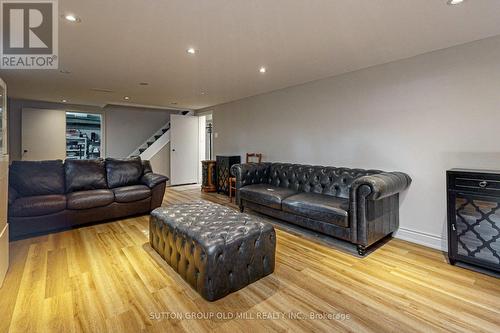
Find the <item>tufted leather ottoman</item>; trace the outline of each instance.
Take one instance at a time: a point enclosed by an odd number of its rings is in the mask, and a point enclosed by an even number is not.
[[[174,269],[199,293],[207,300],[212,301],[223,297],[252,283],[274,271],[276,239],[274,228],[258,219],[223,206],[205,201],[198,201],[188,203],[178,204],[157,208],[151,213],[150,222],[150,244],[167,262]]]

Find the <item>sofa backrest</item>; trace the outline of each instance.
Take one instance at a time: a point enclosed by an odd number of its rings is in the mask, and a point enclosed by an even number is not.
[[[132,157],[134,158],[117,159],[111,158],[107,158],[105,162],[106,166],[107,181],[109,188],[114,188],[124,186],[134,185],[139,184],[141,178],[143,174],[143,165],[141,161],[140,157]]]
[[[67,193],[72,192],[88,190],[105,189],[108,187],[106,179],[106,171],[104,159],[86,160],[69,160],[69,159],[64,162],[65,168],[65,177],[66,191]]]
[[[349,193],[352,182],[357,178],[367,175],[380,173],[383,171],[377,170],[370,170],[329,167],[304,165],[281,163],[272,163],[270,167],[269,180],[270,184],[275,186],[293,189],[298,192],[307,192],[318,193],[345,198],[349,198]]]
[[[13,187],[19,195],[23,197],[44,195],[61,194],[65,194],[65,178],[63,160],[50,160],[48,161],[13,161],[10,167],[9,186]]]

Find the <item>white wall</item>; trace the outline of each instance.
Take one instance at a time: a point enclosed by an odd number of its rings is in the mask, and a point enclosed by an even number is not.
[[[155,173],[163,175],[170,177],[170,143],[168,143],[155,155],[150,159],[150,162],[154,173]],[[171,184],[168,180],[167,185]]]
[[[206,109],[214,111],[215,143],[215,154],[243,154],[250,151],[263,152],[265,161],[278,161],[403,171],[411,175],[413,182],[408,192],[401,197],[400,231],[397,236],[437,248],[444,247],[446,212],[445,170],[454,167],[485,168],[500,169],[500,36],[412,58],[233,102]]]

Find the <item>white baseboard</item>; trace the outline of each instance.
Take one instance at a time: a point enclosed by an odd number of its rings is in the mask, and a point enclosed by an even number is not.
[[[400,228],[394,235],[394,237],[400,239],[404,240],[425,246],[435,249],[443,251],[447,251],[447,241],[439,236],[409,229],[405,228]]]

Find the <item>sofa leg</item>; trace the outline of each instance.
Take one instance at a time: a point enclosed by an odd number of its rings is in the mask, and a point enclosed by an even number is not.
[[[244,207],[242,204],[240,207],[239,205],[240,212],[243,213],[244,211]]]
[[[357,251],[360,256],[365,256],[366,254],[366,247],[362,245],[357,245]]]

